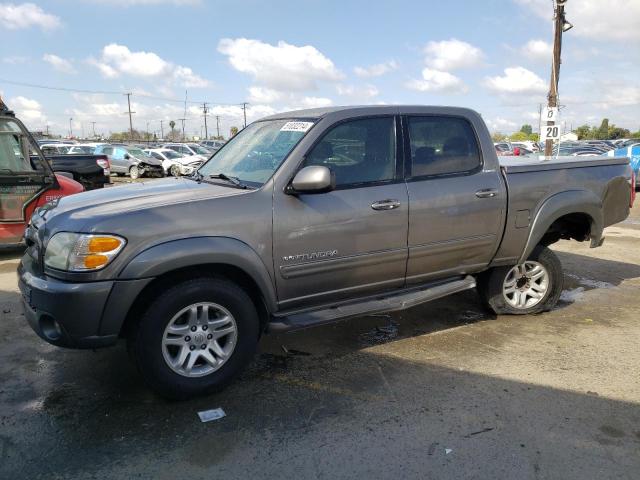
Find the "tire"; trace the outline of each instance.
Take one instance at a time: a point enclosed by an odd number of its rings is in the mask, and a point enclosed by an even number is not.
[[[557,256],[547,247],[538,244],[524,264],[511,267],[496,267],[482,274],[478,279],[478,290],[486,305],[497,314],[508,314],[519,315],[534,314],[551,310],[559,300],[563,287],[564,276],[562,266]],[[530,295],[542,295],[537,297]]]
[[[176,164],[175,164],[170,167],[170,174],[175,177],[179,177],[181,173],[180,172],[180,166]]]
[[[259,317],[253,302],[247,293],[237,285],[223,278],[204,277],[188,280],[174,285],[159,293],[146,310],[127,339],[130,353],[143,378],[150,388],[163,397],[176,400],[181,400],[218,391],[235,378],[252,359],[256,351],[260,332]],[[210,328],[205,330],[203,325],[207,323],[201,315],[194,323],[191,313],[195,307],[199,315],[203,314],[205,306],[216,315],[208,314]],[[225,331],[231,331],[234,326],[237,331],[215,340],[206,340],[206,336],[216,336]],[[202,356],[206,354],[222,363],[216,367]],[[210,343],[211,348],[201,349],[200,342],[217,342],[217,349]],[[225,323],[219,329],[210,322],[224,322],[229,317],[233,323]],[[229,354],[222,360],[217,355],[218,348]],[[192,354],[196,356],[196,363],[188,369]],[[168,336],[178,345],[166,345]],[[183,349],[187,349],[186,357],[182,356]],[[188,322],[182,325],[182,318]],[[172,367],[169,362],[175,360]],[[187,311],[181,316],[180,311]]]
[[[132,180],[134,180],[140,178],[140,171],[137,166],[133,165],[135,166],[131,166],[129,170],[129,175]]]

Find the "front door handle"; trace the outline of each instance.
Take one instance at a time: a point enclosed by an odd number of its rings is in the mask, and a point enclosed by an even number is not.
[[[390,210],[398,208],[401,205],[399,201],[395,199],[387,199],[383,200],[377,201],[371,204],[371,208],[375,210]]]
[[[481,198],[490,198],[494,197],[498,195],[498,190],[494,189],[481,189],[483,190],[479,190],[475,193],[476,197]]]

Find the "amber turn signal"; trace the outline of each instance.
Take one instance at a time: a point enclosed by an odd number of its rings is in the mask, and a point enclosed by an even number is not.
[[[88,252],[93,253],[98,253],[109,252],[118,249],[123,241],[113,237],[93,237],[89,240],[88,247]]]

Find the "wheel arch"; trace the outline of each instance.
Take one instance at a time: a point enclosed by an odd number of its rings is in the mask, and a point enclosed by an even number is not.
[[[122,269],[119,276],[119,280],[138,279],[151,279],[135,297],[132,303],[120,317],[123,321],[119,329],[121,335],[126,333],[131,325],[157,294],[161,290],[172,284],[198,276],[214,276],[223,277],[237,284],[247,291],[254,302],[262,322],[266,323],[270,314],[277,309],[277,299],[272,279],[262,260],[250,246],[238,240],[225,237],[201,237],[172,241],[155,246],[139,254]]]
[[[561,239],[575,239],[579,241],[590,239],[592,248],[601,244],[603,227],[602,201],[593,193],[583,190],[574,190],[559,193],[550,197],[544,201],[536,213],[523,251],[517,263],[522,263],[531,253],[538,244],[549,245]]]

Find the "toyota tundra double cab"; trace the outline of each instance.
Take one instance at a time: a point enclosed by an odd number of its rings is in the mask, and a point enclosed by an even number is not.
[[[549,158],[498,157],[485,124],[478,113],[464,108],[416,106],[372,106],[317,109],[281,113],[252,123],[221,148],[190,177],[172,178],[83,193],[51,202],[34,213],[26,233],[28,247],[18,271],[26,318],[39,337],[55,345],[74,348],[107,347],[124,338],[145,382],[162,395],[179,399],[223,388],[252,358],[262,333],[294,330],[383,311],[401,310],[477,286],[484,301],[497,314],[533,314],[553,308],[563,288],[562,265],[548,246],[562,238],[589,242],[592,248],[602,245],[604,227],[626,219],[636,190],[628,158],[605,157]]]

